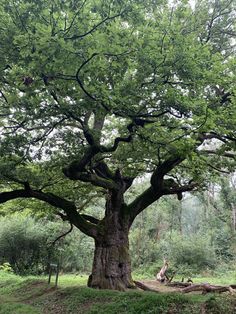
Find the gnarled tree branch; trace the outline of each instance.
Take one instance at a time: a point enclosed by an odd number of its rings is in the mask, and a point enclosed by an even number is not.
[[[5,202],[19,198],[34,198],[45,202],[54,207],[62,209],[66,214],[66,216],[71,223],[77,227],[83,232],[89,236],[96,237],[97,230],[96,229],[96,225],[93,224],[84,219],[77,211],[75,204],[72,202],[55,195],[51,193],[45,193],[41,191],[31,189],[28,184],[25,189],[16,190],[12,191],[4,192],[0,193],[0,203],[5,203]]]
[[[129,223],[131,227],[133,221],[137,215],[150,205],[159,199],[162,195],[161,191],[157,192],[156,192],[152,186],[149,187],[131,203],[128,205],[126,210],[128,213],[130,217],[130,220]]]

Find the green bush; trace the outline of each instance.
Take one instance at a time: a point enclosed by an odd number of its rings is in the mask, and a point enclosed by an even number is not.
[[[143,234],[143,236],[138,246],[135,232],[131,236],[131,248],[133,264],[133,268],[136,269],[136,273],[146,276],[148,274],[153,277],[159,271],[163,264],[163,258],[167,258],[169,261],[169,270],[168,268],[169,275],[175,271],[180,275],[189,276],[200,273],[209,269],[214,269],[217,264],[217,258],[214,247],[210,244],[210,239],[205,236],[198,235],[186,236],[181,236],[176,232],[172,232],[171,238],[167,232],[166,236],[159,241],[153,241]]]
[[[12,272],[13,270],[10,264],[6,262],[7,263],[2,263],[4,264],[0,265],[0,271],[7,272]]]
[[[169,249],[168,256],[174,267],[180,272],[187,275],[191,275],[191,273],[195,274],[207,269],[212,269],[217,265],[217,260],[214,247],[210,244],[210,240],[207,237],[199,235],[193,235],[189,237],[182,237],[177,235],[168,243]]]
[[[32,218],[25,218],[18,215],[6,218],[0,220],[0,263],[9,262],[14,271],[15,272],[20,274],[29,273],[37,273],[41,267],[43,263],[43,258],[45,254],[45,235],[43,231],[38,225],[36,229]]]
[[[64,238],[60,239],[53,247],[52,242],[60,235],[66,232],[69,228],[68,223],[57,222],[53,222],[42,220],[36,220],[33,218],[15,214],[15,215],[6,217],[0,219],[0,264],[8,262],[14,271],[15,273],[23,275],[44,273],[47,269],[49,263],[51,262],[60,264],[60,269],[64,271],[74,271],[87,272],[91,269],[93,245],[92,239],[86,237],[76,230],[73,230],[73,233]]]

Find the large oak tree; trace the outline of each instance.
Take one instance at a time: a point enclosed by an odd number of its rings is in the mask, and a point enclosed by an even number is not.
[[[235,73],[235,0],[203,0],[191,5],[187,1],[137,0],[52,0],[0,0],[0,92],[1,140],[0,155],[1,188],[0,203],[19,198],[31,198],[45,202],[55,208],[55,213],[95,240],[94,262],[89,282],[91,287],[123,290],[134,285],[131,276],[128,237],[129,230],[136,216],[164,195],[176,194],[180,200],[183,192],[190,191],[202,186],[211,175],[234,170],[236,130]],[[82,211],[96,195],[105,199],[104,217],[100,220]],[[131,201],[127,201],[126,192],[139,178],[145,176],[150,179],[150,186]]]

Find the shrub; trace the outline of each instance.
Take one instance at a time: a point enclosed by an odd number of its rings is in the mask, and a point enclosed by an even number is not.
[[[8,262],[6,262],[1,265],[0,266],[0,271],[7,272],[12,272],[13,270],[11,266]]]
[[[134,269],[136,269],[138,274],[144,275],[148,274],[154,276],[160,269],[163,265],[163,257],[167,258],[170,262],[168,272],[171,275],[175,270],[178,275],[190,276],[209,269],[214,269],[217,264],[217,258],[214,247],[210,244],[210,239],[205,236],[200,235],[184,236],[179,235],[177,232],[173,232],[170,239],[170,234],[166,234],[166,236],[159,241],[154,241],[143,236],[138,248],[135,237],[131,236],[131,249]]]
[[[87,238],[75,229],[72,233],[56,242],[55,246],[52,246],[52,242],[60,235],[66,232],[69,228],[68,223],[57,222],[53,222],[42,220],[36,220],[33,218],[17,214],[0,219],[0,264],[8,261],[15,273],[23,275],[26,274],[40,274],[46,271],[49,263],[51,262],[60,264],[60,269],[64,271],[81,271],[79,272],[89,271],[91,267],[92,259],[93,244],[92,239]]]
[[[170,265],[173,271],[177,271],[178,274],[189,276],[193,274],[197,274],[204,270],[209,269],[214,269],[217,264],[217,260],[214,247],[210,244],[210,239],[204,236],[198,235],[184,236],[186,237],[181,236],[177,233],[173,233],[171,239],[163,239],[159,244],[159,251],[170,261]]]

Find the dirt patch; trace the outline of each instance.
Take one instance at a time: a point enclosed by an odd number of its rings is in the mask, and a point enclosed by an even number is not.
[[[49,294],[55,291],[57,289],[54,287],[50,287],[48,288],[47,288],[33,294],[27,298],[26,298],[21,301],[24,301],[26,303],[32,303],[30,302],[41,296],[47,294]]]
[[[61,295],[54,295],[50,297],[46,297],[48,298],[44,299],[43,304],[42,313],[45,314],[65,314],[67,313],[66,308],[63,304],[63,299],[59,296]]]
[[[158,292],[168,293],[169,292],[177,292],[182,290],[175,287],[166,286],[166,285],[159,282],[155,280],[141,280],[143,281],[139,281],[142,283],[154,290],[156,290]]]
[[[24,300],[24,303],[27,303],[32,305],[39,309],[40,309],[41,313],[46,314],[66,314],[67,312],[66,308],[63,303],[64,299],[66,298],[67,294],[65,294],[56,288],[54,287],[48,287],[50,288],[44,290],[39,293],[35,294],[32,295],[31,298]]]
[[[19,301],[30,304],[36,299],[43,295],[46,295],[51,293],[55,291],[57,289],[56,288],[49,285],[44,281],[40,281],[36,280],[38,281],[28,281],[23,284],[20,288],[14,291],[14,295]]]

